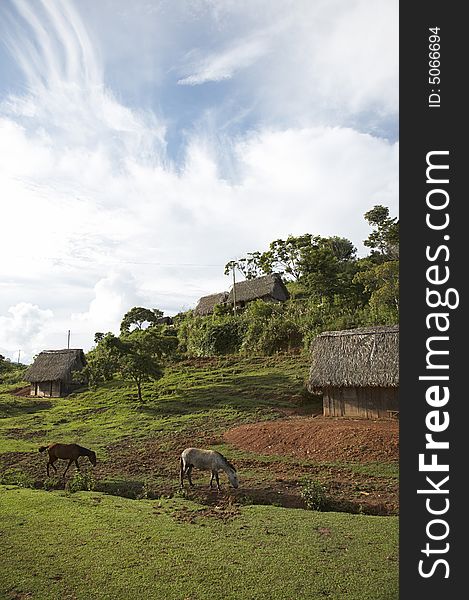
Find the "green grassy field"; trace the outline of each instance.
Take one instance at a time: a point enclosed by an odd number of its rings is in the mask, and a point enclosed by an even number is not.
[[[137,405],[135,390],[129,383],[114,381],[94,391],[89,389],[61,399],[36,399],[11,395],[12,386],[0,389],[0,484],[0,526],[1,560],[0,567],[0,597],[10,599],[78,600],[161,598],[188,600],[219,598],[266,599],[397,600],[398,517],[311,511],[284,507],[299,497],[296,481],[306,473],[328,484],[339,495],[338,481],[343,482],[347,499],[358,501],[397,485],[397,464],[389,463],[319,465],[285,456],[261,456],[230,447],[223,441],[223,431],[238,424],[280,418],[293,407],[305,414],[317,411],[319,403],[303,391],[309,362],[301,354],[249,359],[232,358],[182,363],[168,369],[161,381],[144,385],[145,404]],[[206,476],[196,474],[197,491],[178,492],[177,459],[182,448],[188,443],[220,449],[236,462],[241,474],[241,490],[228,490],[224,479],[222,494],[206,491]],[[83,463],[85,473],[94,475],[94,491],[70,493],[60,477],[45,478],[45,456],[37,452],[39,446],[53,441],[76,442],[98,451],[98,464],[95,470]]]
[[[262,506],[245,507],[208,511],[196,504],[180,499],[152,501],[144,500],[136,501],[93,493],[81,492],[68,497],[64,493],[0,487],[0,500],[2,508],[2,559],[0,590],[4,598],[33,598],[37,600],[92,599],[233,599],[286,600],[299,598],[341,600],[389,600],[397,598],[397,518],[379,517],[306,511]]]

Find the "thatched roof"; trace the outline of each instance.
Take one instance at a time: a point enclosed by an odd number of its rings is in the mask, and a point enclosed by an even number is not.
[[[219,304],[223,304],[226,300],[228,296],[228,292],[222,292],[205,296],[199,299],[197,306],[194,310],[194,314],[200,316],[204,316],[208,315],[212,313],[215,305]]]
[[[333,331],[325,332],[317,336],[313,342],[311,352],[312,361],[308,384],[309,391],[317,392],[326,387],[399,387],[399,325],[353,329],[342,331]]]
[[[246,302],[258,299],[267,299],[271,300],[284,301],[289,298],[289,293],[279,274],[273,274],[249,280],[241,281],[233,286],[236,293],[236,302]],[[227,302],[233,305],[234,301],[234,292],[232,288],[229,295]]]
[[[34,362],[26,371],[24,377],[26,381],[35,382],[65,380],[70,380],[72,371],[81,370],[86,363],[84,352],[80,349],[65,349],[61,350],[50,350],[44,351],[39,354]]]

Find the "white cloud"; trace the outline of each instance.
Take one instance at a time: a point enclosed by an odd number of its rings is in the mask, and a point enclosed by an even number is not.
[[[348,236],[358,247],[369,232],[362,215],[376,203],[387,205],[394,216],[397,212],[398,144],[341,125],[331,126],[317,117],[328,100],[344,113],[377,108],[384,114],[395,111],[395,57],[382,46],[391,41],[395,31],[393,4],[358,0],[348,3],[293,3],[292,14],[279,26],[286,4],[278,2],[271,13],[261,9],[261,3],[217,3],[218,36],[210,51],[199,54],[186,78],[193,85],[178,87],[178,92],[204,92],[194,84],[234,77],[253,91],[252,102],[265,111],[266,119],[235,136],[222,138],[217,127],[185,131],[186,144],[177,165],[167,158],[167,124],[151,111],[127,107],[105,86],[100,58],[72,4],[44,1],[44,10],[20,1],[18,8],[35,41],[30,46],[12,29],[9,41],[29,86],[26,94],[6,97],[0,104],[0,182],[3,220],[16,226],[2,229],[0,252],[12,258],[2,262],[0,276],[5,289],[0,298],[1,345],[13,352],[21,345],[26,353],[64,345],[67,329],[72,329],[73,346],[90,348],[95,331],[116,330],[125,311],[139,304],[172,313],[191,307],[201,295],[228,288],[230,282],[223,274],[224,263],[252,251],[265,249],[272,239],[305,233]],[[368,56],[359,41],[367,35],[377,47],[376,56]],[[249,24],[240,36],[240,5]],[[236,119],[223,101],[218,110]],[[27,331],[31,333],[22,337],[15,330]],[[383,29],[387,17],[390,28]]]
[[[30,360],[33,353],[37,352],[44,342],[45,334],[47,325],[53,317],[53,311],[46,309],[41,309],[39,306],[23,302],[21,302],[9,308],[7,316],[0,316],[0,347],[1,353],[11,359],[16,359],[18,355],[18,350],[21,350],[21,360]]]
[[[143,300],[137,290],[137,282],[131,273],[122,270],[118,272],[111,272],[110,275],[98,281],[94,287],[94,297],[91,301],[87,311],[70,315],[77,331],[97,331],[118,333],[121,320],[130,307],[141,305]]]
[[[208,53],[198,47],[188,52],[185,65],[182,70],[188,72],[178,83],[188,85],[198,85],[211,81],[222,81],[236,76],[237,89],[234,94],[242,94],[264,121],[284,120],[304,126],[327,122],[348,125],[367,114],[378,120],[384,116],[396,116],[398,109],[398,3],[392,0],[334,0],[330,2],[303,0],[294,3],[257,1],[249,3],[223,2],[211,7],[209,14],[218,23],[221,30],[232,42],[227,44],[226,38],[215,33]],[[249,29],[249,36],[239,34],[244,29]]]

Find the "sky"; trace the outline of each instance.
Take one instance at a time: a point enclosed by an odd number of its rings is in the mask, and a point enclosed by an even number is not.
[[[391,216],[398,216],[398,0],[104,0],[1,0],[0,15],[0,354],[28,364],[40,350],[66,348],[69,330],[71,348],[91,349],[95,331],[118,333],[121,317],[133,306],[157,307],[169,316],[194,307],[201,296],[230,289],[230,278],[224,275],[224,264],[249,252],[266,250],[272,240],[306,233],[350,238],[362,256],[370,229],[362,215],[378,203],[389,207]]]

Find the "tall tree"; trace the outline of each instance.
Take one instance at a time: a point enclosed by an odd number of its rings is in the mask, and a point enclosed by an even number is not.
[[[87,354],[87,364],[82,373],[92,386],[109,380],[119,373],[122,377],[130,379],[136,383],[139,402],[143,402],[142,391],[142,384],[147,381],[159,379],[163,373],[163,362],[175,353],[177,345],[177,339],[175,332],[169,331],[163,326],[152,326],[145,329],[136,328],[119,336],[110,333],[97,335],[98,341],[96,347]]]
[[[397,218],[391,218],[389,215],[389,208],[380,205],[376,205],[369,211],[364,216],[367,221],[374,229],[363,244],[371,249],[371,256],[378,261],[395,260],[399,260],[399,222]]]
[[[122,320],[120,327],[121,333],[128,333],[134,329],[143,330],[145,324],[148,326],[156,325],[163,315],[163,312],[158,309],[149,309],[142,307],[134,307],[125,314]]]
[[[127,377],[134,381],[137,387],[138,399],[142,403],[142,382],[159,379],[163,374],[163,361],[174,355],[177,347],[177,337],[171,332],[167,331],[165,327],[159,326],[153,326],[146,329],[136,329],[117,338],[114,343],[119,355],[119,369],[123,377]]]
[[[235,268],[242,273],[246,279],[253,279],[266,274],[262,266],[262,256],[260,252],[254,252],[252,253],[248,253],[246,257],[236,260],[229,261],[225,266],[224,273],[226,275],[230,275]]]

